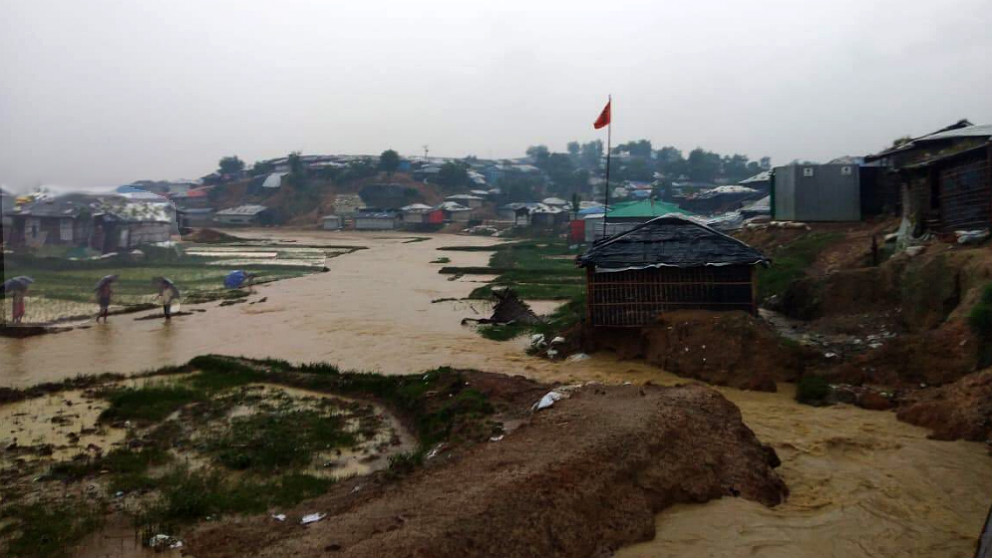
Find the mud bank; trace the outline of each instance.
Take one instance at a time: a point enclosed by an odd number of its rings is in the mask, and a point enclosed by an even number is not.
[[[377,493],[347,497],[335,493],[304,504],[306,510],[327,512],[327,519],[311,526],[275,526],[269,517],[206,527],[189,540],[189,551],[198,556],[566,556],[602,556],[627,543],[654,537],[654,513],[671,505],[737,496],[771,506],[780,503],[788,491],[773,470],[779,460],[743,423],[736,407],[716,392],[698,384],[669,388],[653,386],[585,386],[498,440],[477,446],[439,466],[421,471]]]
[[[802,373],[807,355],[800,347],[781,338],[765,322],[740,312],[679,311],[660,316],[656,324],[634,330],[628,329],[586,328],[581,331],[579,345],[587,352],[608,350],[625,359],[641,358],[666,370],[685,377],[703,380],[711,384],[763,391],[776,391],[776,381],[796,381]]]
[[[935,388],[920,390],[910,395],[898,412],[898,418],[908,423],[931,429],[933,438],[940,440],[965,440],[992,443],[992,368],[966,376],[951,384]]]

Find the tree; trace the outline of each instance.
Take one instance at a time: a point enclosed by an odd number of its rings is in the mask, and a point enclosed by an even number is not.
[[[697,182],[712,182],[720,172],[722,163],[720,155],[716,153],[707,151],[701,148],[696,148],[690,152],[687,162],[688,164],[688,173],[690,180]]]
[[[219,174],[224,175],[237,174],[244,170],[246,164],[237,155],[222,157],[219,161]]]
[[[643,140],[633,141],[617,146],[614,150],[615,153],[626,152],[635,157],[650,158],[652,151],[651,141],[642,139]]]
[[[567,151],[574,165],[580,164],[581,145],[577,141],[572,141],[567,143]]]
[[[256,161],[253,166],[250,172],[253,176],[257,176],[263,174],[267,174],[271,173],[274,169],[274,165],[270,162],[266,161]]]
[[[288,183],[293,187],[300,190],[304,189],[306,186],[306,178],[305,169],[299,152],[291,152],[287,159],[289,167],[289,175],[287,179]]]
[[[531,157],[534,161],[535,166],[543,169],[545,166],[550,156],[550,151],[546,146],[542,145],[528,147],[526,151],[527,156]]]
[[[454,190],[467,185],[469,182],[469,176],[467,171],[467,167],[464,163],[452,162],[447,162],[442,165],[438,174],[437,180],[439,185],[446,190]]]
[[[594,141],[583,144],[581,148],[581,165],[585,168],[595,170],[599,168],[602,160],[604,151],[603,142],[600,140],[594,140]]]
[[[400,162],[399,154],[394,150],[390,149],[382,152],[380,156],[378,168],[390,175],[398,169]]]

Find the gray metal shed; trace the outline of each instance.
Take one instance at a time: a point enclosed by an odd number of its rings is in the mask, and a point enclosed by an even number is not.
[[[773,169],[771,195],[772,218],[777,220],[814,221],[859,221],[861,217],[861,177],[860,166],[853,164],[795,164]]]

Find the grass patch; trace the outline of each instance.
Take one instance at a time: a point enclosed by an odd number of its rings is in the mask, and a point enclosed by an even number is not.
[[[300,467],[308,465],[313,455],[322,450],[354,445],[357,441],[355,435],[344,430],[344,421],[339,417],[309,410],[270,415],[263,414],[233,419],[229,434],[212,442],[211,449],[219,462],[230,469],[239,470],[270,471],[288,467]]]
[[[451,262],[451,259],[445,256],[442,256],[428,263],[437,264],[446,264]]]
[[[421,242],[425,241],[430,240],[430,237],[413,237],[409,239],[404,241],[403,243],[412,243]]]
[[[797,401],[804,404],[817,406],[823,405],[831,390],[828,382],[824,377],[813,375],[804,375],[797,384],[795,397]]]
[[[775,250],[772,255],[773,263],[769,268],[759,267],[757,272],[759,300],[763,300],[770,296],[783,294],[790,283],[804,276],[807,269],[824,249],[843,238],[843,234],[832,232],[819,232],[802,236],[794,241]]]
[[[162,385],[162,386],[149,385],[139,388],[123,388],[114,390],[105,395],[110,403],[110,407],[102,412],[99,417],[100,421],[132,420],[143,423],[148,423],[161,421],[180,408],[187,404],[204,399],[203,395],[187,387]]]
[[[12,557],[33,557],[42,558],[69,555],[73,545],[102,524],[102,515],[96,510],[81,504],[57,504],[40,502],[31,504],[16,504],[5,508],[0,516],[17,521],[0,531],[0,536],[12,535],[6,547],[6,555]]]

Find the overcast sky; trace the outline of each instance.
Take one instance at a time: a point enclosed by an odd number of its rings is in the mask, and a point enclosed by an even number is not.
[[[454,2],[296,1],[0,0],[0,182],[18,191],[44,183],[86,188],[117,185],[138,179],[196,178],[214,170],[221,155],[236,154],[249,163],[299,150],[305,153],[378,153],[389,147],[413,156],[427,143],[433,156],[521,156],[528,145],[542,143],[562,152],[567,141],[606,138],[590,126],[611,92],[614,97],[614,143],[642,138],[688,150],[697,146],[785,163],[796,158],[824,161],[836,156],[877,151],[902,134],[919,135],[965,117],[976,123],[992,123],[992,0],[913,0],[651,1],[545,2],[538,0],[458,1]]]

